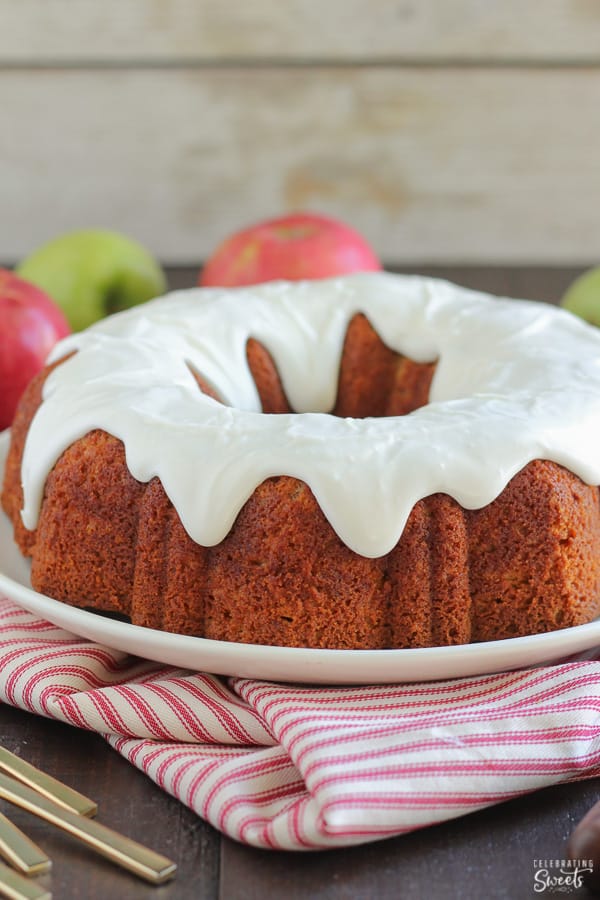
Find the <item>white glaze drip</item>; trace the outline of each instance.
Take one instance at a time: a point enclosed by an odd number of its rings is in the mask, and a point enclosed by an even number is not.
[[[214,545],[226,536],[244,502],[265,478],[283,473],[306,481],[338,536],[354,551],[368,557],[382,556],[395,546],[415,502],[438,491],[449,494],[466,508],[480,508],[493,501],[522,467],[535,458],[554,460],[594,485],[600,481],[600,333],[567,313],[542,304],[494,298],[436,280],[379,273],[310,282],[278,282],[236,290],[200,289],[178,292],[114,316],[60,342],[51,359],[79,351],[51,373],[28,436],[23,460],[24,525],[35,529],[46,477],[65,448],[94,428],[100,428],[123,440],[130,473],[143,483],[158,475],[191,538],[203,545]],[[428,405],[400,418],[343,419],[326,414],[334,405],[343,340],[351,318],[362,311],[387,345],[419,362],[438,360]],[[251,336],[264,345],[275,361],[294,414],[264,415],[246,360],[246,343]],[[229,406],[225,406],[200,393],[188,366],[206,378]]]

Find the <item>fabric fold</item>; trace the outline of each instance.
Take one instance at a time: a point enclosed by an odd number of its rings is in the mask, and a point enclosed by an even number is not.
[[[136,658],[75,636],[0,598],[0,700],[26,710],[100,733],[119,752],[164,789],[228,836],[257,847],[291,850],[323,849],[367,842],[432,825],[552,784],[597,776],[600,772],[600,661],[588,658],[520,671],[439,682],[339,688],[277,684],[191,672]]]

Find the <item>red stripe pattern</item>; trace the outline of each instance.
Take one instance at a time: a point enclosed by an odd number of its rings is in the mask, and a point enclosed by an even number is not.
[[[281,685],[237,678],[227,680],[144,661],[76,637],[0,598],[0,701],[100,733],[117,750],[164,789],[229,836],[257,847],[293,850],[321,849],[372,841],[447,820],[545,786],[600,775],[600,660],[587,658],[529,670],[441,682],[378,687],[322,688]]]

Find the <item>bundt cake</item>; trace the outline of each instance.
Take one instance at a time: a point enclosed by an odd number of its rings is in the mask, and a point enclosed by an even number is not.
[[[308,282],[275,282],[249,288],[183,290],[111,317],[58,343],[46,370],[28,386],[13,426],[2,497],[22,552],[32,556],[32,584],[38,591],[76,606],[127,616],[136,625],[229,641],[326,648],[406,648],[468,643],[547,631],[588,622],[600,611],[600,333],[568,314],[543,304],[494,298],[435,280],[379,273]]]

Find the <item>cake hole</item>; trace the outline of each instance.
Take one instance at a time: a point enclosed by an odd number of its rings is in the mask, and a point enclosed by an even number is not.
[[[408,414],[428,404],[431,385],[437,362],[420,363],[397,353],[383,342],[365,315],[358,314],[350,321],[345,338],[337,385],[336,400],[330,414],[341,417],[362,418],[396,417]],[[246,345],[246,356],[249,369],[255,383],[263,412],[267,414],[282,414],[294,412],[287,399],[277,367],[268,350],[257,339],[249,338]],[[219,402],[223,402],[215,386],[202,374],[186,363],[201,391]]]
[[[357,314],[350,322],[345,338],[337,386],[336,402],[330,412],[334,416],[357,418],[402,416],[427,405],[437,362],[420,363],[397,353],[383,342],[365,315]],[[250,337],[246,347],[247,361],[260,397],[263,413],[288,413],[293,411],[286,397],[275,362],[264,346]]]

